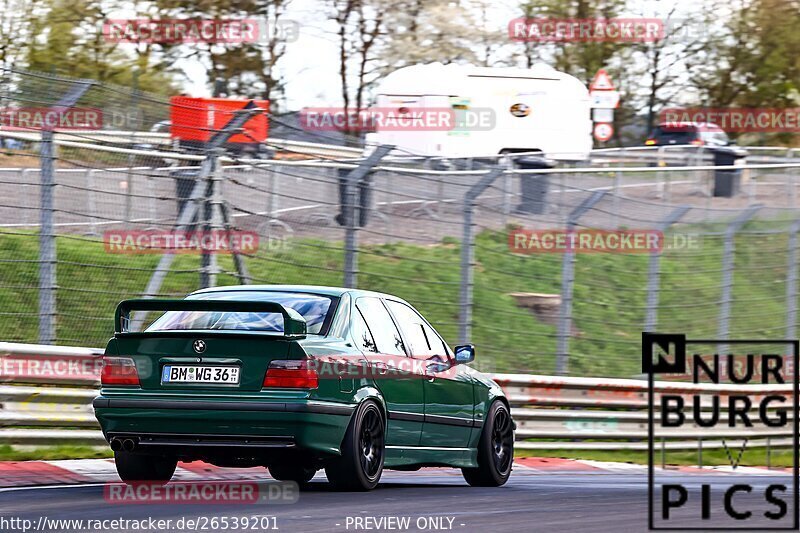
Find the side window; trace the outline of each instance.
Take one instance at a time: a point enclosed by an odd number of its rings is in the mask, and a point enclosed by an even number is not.
[[[360,350],[370,352],[378,352],[377,347],[368,326],[361,313],[357,308],[352,314],[352,335]]]
[[[367,297],[357,299],[356,306],[365,320],[374,340],[378,353],[390,355],[405,355],[402,339],[390,315],[382,303],[378,298]]]
[[[413,309],[406,305],[395,301],[386,301],[387,305],[396,318],[405,337],[410,344],[411,353],[416,356],[435,355],[441,355],[446,356],[447,352],[438,336]]]

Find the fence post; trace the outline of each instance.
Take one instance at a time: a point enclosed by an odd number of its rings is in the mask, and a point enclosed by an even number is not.
[[[509,155],[504,155],[499,161],[500,165],[510,170],[503,174],[503,206],[502,210],[503,214],[503,228],[507,227],[511,211],[512,198],[513,194],[512,188],[513,184],[513,175],[511,171],[514,166],[513,161]]]
[[[614,177],[613,188],[614,191],[613,196],[613,228],[615,229],[619,228],[620,206],[620,188],[622,176],[622,171],[618,169],[615,173]]]
[[[660,276],[660,259],[664,249],[660,250],[653,250],[650,255],[648,269],[647,294],[646,315],[644,327],[644,331],[649,332],[655,332],[657,323],[657,311],[659,298]],[[687,206],[680,206],[675,209],[664,219],[660,223],[656,228],[663,234],[672,225],[682,218],[691,209]]]
[[[156,170],[154,167],[147,173],[147,180],[148,208],[151,228],[155,228],[157,212],[156,207],[156,197],[154,181],[154,174]]]
[[[41,157],[40,194],[39,279],[39,344],[53,344],[56,339],[55,317],[56,313],[56,245],[54,229],[54,190],[56,185],[54,174],[55,154],[54,133],[52,129],[42,129],[41,134],[40,159]],[[88,80],[82,80],[73,84],[51,110],[60,113],[74,106],[83,95],[95,82]]]
[[[125,216],[126,223],[131,224],[133,219],[133,197],[134,177],[133,166],[135,162],[135,156],[132,154],[128,154],[128,167],[126,177]],[[139,98],[138,82],[139,70],[133,71],[132,90],[132,105],[135,115],[134,124],[130,124],[128,120],[125,121],[131,132],[131,144],[135,144],[135,137],[134,132],[137,126],[141,126],[144,124],[138,124]],[[130,118],[130,114],[125,118]]]
[[[56,254],[53,216],[54,212],[53,192],[55,187],[54,176],[54,147],[52,131],[42,131],[42,143],[40,149],[41,164],[40,217],[39,278],[39,344],[53,344],[56,337],[54,318],[56,313]]]
[[[22,198],[26,199],[32,196],[29,192],[30,185],[34,183],[35,178],[31,178],[31,183],[28,182],[27,173],[38,172],[38,169],[22,169],[20,173],[22,186]],[[32,197],[30,202],[29,209],[25,209],[25,213],[24,222],[34,225],[35,212],[36,208],[35,201]]]
[[[656,189],[657,193],[657,197],[661,198],[665,197],[667,187],[665,177],[665,173],[663,169],[664,166],[665,146],[659,146],[656,151],[657,159],[656,164],[659,169],[656,174],[656,180],[657,184]],[[669,199],[665,201],[669,203]]]
[[[222,189],[224,176],[223,175],[223,169],[219,158],[217,158],[217,164],[209,179],[210,191],[208,200],[210,214],[208,224],[213,235],[223,230],[222,218],[223,216],[223,193]],[[207,274],[208,286],[213,287],[217,286],[217,277],[221,270],[219,267],[217,253],[212,253],[209,261]],[[231,246],[230,234],[228,234],[228,245]],[[219,147],[217,150],[222,151]]]
[[[729,334],[729,323],[733,281],[735,244],[734,239],[735,235],[748,220],[753,217],[758,210],[763,206],[756,205],[748,208],[737,216],[726,228],[724,236],[722,264],[722,273],[720,306],[717,338],[723,340],[727,338]],[[728,346],[725,342],[718,345],[718,353],[722,354],[728,352]]]
[[[269,223],[276,218],[278,209],[278,198],[276,192],[276,172],[274,166],[270,165],[267,171],[268,208],[267,218]]]
[[[96,185],[94,177],[98,170],[99,169],[87,169],[86,174],[87,198],[89,214],[89,236],[98,236],[97,225],[98,218],[97,218],[96,193]]]
[[[197,218],[197,224],[195,227],[201,236],[210,232],[212,213],[212,207],[211,198],[213,194],[213,188],[214,184],[212,180],[213,175],[217,173],[220,165],[219,157],[225,152],[217,148],[209,151],[211,171],[207,172],[203,179],[198,178],[198,184],[202,184],[204,188],[204,193],[198,207],[199,211]],[[199,276],[199,289],[211,287],[211,274],[213,267],[214,254],[201,249]]]
[[[569,337],[571,328],[572,298],[574,279],[574,267],[575,257],[574,246],[570,244],[564,254],[562,262],[562,272],[561,305],[558,324],[556,358],[556,375],[566,375],[568,369],[569,347]],[[571,212],[567,219],[566,229],[568,236],[572,234],[580,217],[595,205],[605,196],[606,192],[601,190],[594,193]]]
[[[358,267],[357,262],[357,233],[359,225],[359,218],[356,214],[358,197],[358,189],[361,183],[367,176],[370,170],[395,147],[390,145],[380,145],[362,162],[344,178],[344,201],[343,210],[345,230],[344,271],[344,286],[348,288],[356,288]]]
[[[459,344],[469,344],[471,335],[474,254],[474,227],[473,216],[476,205],[476,201],[480,194],[490,186],[506,169],[498,167],[492,169],[468,190],[463,199],[463,220],[461,254],[461,267],[459,330]]]
[[[786,339],[794,339],[796,331],[797,305],[797,279],[798,257],[798,232],[800,232],[800,219],[793,221],[790,230],[788,244],[788,261],[787,268],[786,301],[787,310],[786,335]]]

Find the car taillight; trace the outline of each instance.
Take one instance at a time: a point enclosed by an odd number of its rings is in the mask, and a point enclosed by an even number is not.
[[[263,388],[305,388],[316,389],[318,386],[318,375],[317,371],[308,360],[274,360],[269,364],[263,384]]]
[[[139,376],[133,359],[128,357],[104,357],[101,378],[101,383],[103,386],[108,385],[125,385],[140,386]]]
[[[651,138],[645,141],[645,145],[654,145],[656,144],[656,140]]]
[[[705,143],[700,139],[696,139],[691,141],[691,144],[693,145],[700,146],[701,146]]]

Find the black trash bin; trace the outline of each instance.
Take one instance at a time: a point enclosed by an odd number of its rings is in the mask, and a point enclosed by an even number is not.
[[[713,196],[730,198],[735,196],[739,193],[741,186],[742,169],[736,165],[738,161],[746,157],[748,152],[738,147],[726,146],[728,147],[716,147],[711,149],[713,156],[714,166],[728,166],[732,168],[728,169],[716,169],[714,175],[714,181]]]
[[[516,212],[529,214],[544,214],[546,207],[546,199],[549,187],[549,174],[541,173],[543,174],[527,174],[521,175],[521,203],[516,207]],[[522,156],[515,159],[515,166],[520,169],[551,169],[555,167],[554,161],[541,156]]]

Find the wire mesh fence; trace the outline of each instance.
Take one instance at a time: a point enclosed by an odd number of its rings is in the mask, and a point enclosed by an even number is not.
[[[486,370],[630,377],[640,373],[640,337],[643,330],[685,332],[693,338],[790,338],[796,333],[798,212],[795,203],[799,164],[788,159],[740,167],[741,191],[728,197],[714,197],[712,188],[717,175],[709,160],[693,156],[682,165],[610,160],[607,151],[593,165],[522,171],[512,157],[440,165],[418,158],[377,154],[373,158],[297,160],[269,139],[261,141],[249,122],[234,124],[238,117],[269,116],[262,106],[254,111],[215,109],[220,120],[189,125],[194,143],[177,139],[164,128],[197,110],[188,102],[177,103],[122,88],[17,71],[2,72],[1,109],[14,109],[16,122],[0,126],[0,340],[101,347],[113,331],[113,308],[122,299],[143,296],[182,296],[205,285],[268,284],[350,285],[403,296],[427,317],[451,344],[473,341],[479,349],[478,366]],[[98,109],[104,119],[100,127],[50,127],[19,121],[21,111]]]

